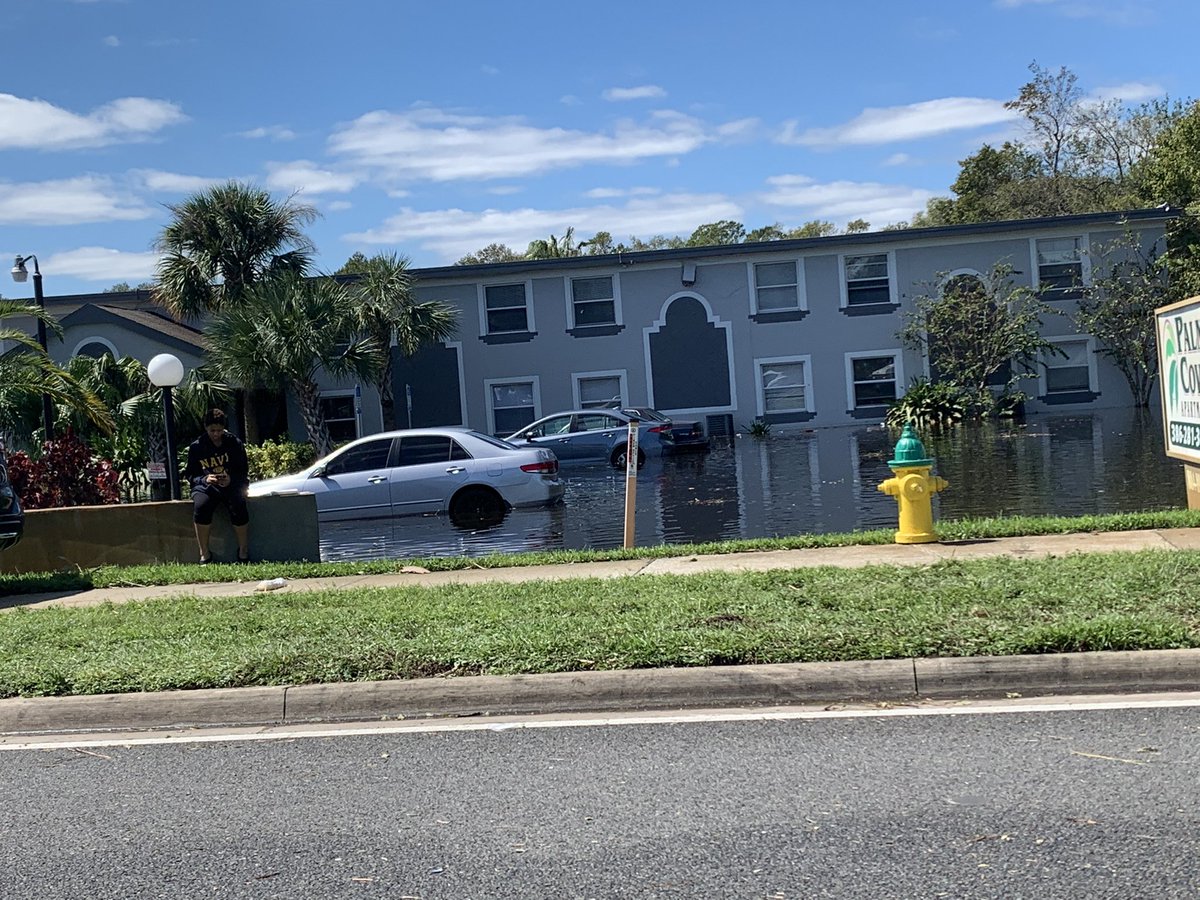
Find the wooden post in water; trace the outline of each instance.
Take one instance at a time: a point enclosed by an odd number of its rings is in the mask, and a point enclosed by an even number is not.
[[[629,421],[626,448],[626,482],[625,505],[624,538],[624,547],[628,549],[635,547],[635,522],[638,457],[638,436],[640,420],[633,416]]]

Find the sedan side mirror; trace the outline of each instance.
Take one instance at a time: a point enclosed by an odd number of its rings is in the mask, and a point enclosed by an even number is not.
[[[324,465],[315,468],[310,474],[309,478],[319,478],[324,477],[326,470]]]

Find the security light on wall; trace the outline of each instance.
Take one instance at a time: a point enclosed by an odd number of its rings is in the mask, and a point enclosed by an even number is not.
[[[692,262],[684,262],[682,268],[682,284],[689,287],[694,285],[696,280],[696,265]]]

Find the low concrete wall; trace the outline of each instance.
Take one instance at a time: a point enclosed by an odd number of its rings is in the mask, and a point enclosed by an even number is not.
[[[23,573],[95,567],[101,565],[135,565],[162,562],[197,562],[199,557],[192,521],[193,504],[191,500],[79,507],[27,511],[23,537],[15,546],[0,552],[0,572]],[[319,560],[319,537],[315,496],[309,494],[249,498],[251,559],[257,561]],[[216,510],[209,547],[216,562],[227,562],[236,559],[236,542],[223,505]]]

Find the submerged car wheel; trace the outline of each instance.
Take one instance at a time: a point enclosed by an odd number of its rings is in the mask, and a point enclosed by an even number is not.
[[[451,523],[460,528],[477,528],[494,526],[503,520],[507,511],[507,504],[495,491],[484,487],[466,487],[453,497],[449,509]]]
[[[611,464],[617,468],[624,469],[627,464],[627,446],[622,444],[614,450],[610,460]],[[646,459],[646,455],[640,447],[638,450],[637,465],[639,469],[645,465]]]

